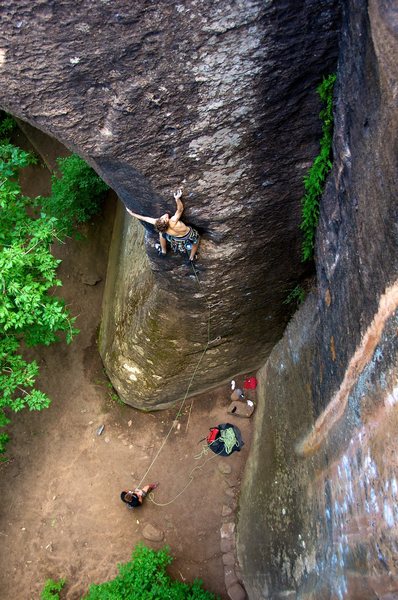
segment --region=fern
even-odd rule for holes
[[[319,115],[323,122],[322,129],[322,137],[320,143],[320,151],[318,155],[314,160],[312,165],[308,173],[304,178],[304,182],[305,194],[301,201],[302,207],[302,217],[300,228],[303,232],[302,257],[303,262],[312,259],[314,247],[316,230],[319,218],[319,207],[320,199],[322,195],[327,175],[332,167],[332,147],[333,125],[333,90],[336,79],[336,74],[331,74],[318,86],[317,92],[321,99],[325,104]]]
[[[304,300],[306,295],[305,291],[300,285],[296,285],[289,293],[285,300],[284,299],[283,304],[295,304],[293,305],[299,306]]]

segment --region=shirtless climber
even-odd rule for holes
[[[181,199],[182,194],[182,190],[180,189],[174,193],[174,198],[176,202],[176,213],[171,217],[168,212],[156,219],[155,218],[147,217],[137,214],[126,208],[128,213],[142,221],[152,224],[159,233],[159,240],[160,244],[159,251],[160,255],[165,255],[167,251],[167,241],[169,241],[174,252],[189,252],[189,260],[194,261],[199,244],[200,237],[198,233],[195,229],[184,224],[180,219],[184,209]]]

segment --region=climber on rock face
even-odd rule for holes
[[[176,202],[176,213],[172,216],[166,213],[156,219],[151,217],[146,217],[135,213],[126,207],[127,212],[131,215],[142,221],[152,224],[159,233],[159,241],[158,250],[160,255],[165,255],[167,252],[167,241],[169,241],[174,252],[185,252],[189,253],[189,260],[194,261],[199,244],[200,237],[198,233],[195,229],[184,224],[180,219],[184,209],[181,199],[182,194],[182,190],[180,189],[174,193],[174,198]]]

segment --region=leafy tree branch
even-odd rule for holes
[[[3,138],[0,142],[0,429],[9,423],[8,412],[18,412],[24,408],[39,410],[49,406],[50,400],[42,391],[33,388],[39,371],[36,361],[28,362],[22,358],[21,346],[48,345],[59,340],[61,333],[69,344],[78,332],[74,325],[75,319],[66,307],[64,300],[53,294],[54,290],[63,285],[57,276],[57,269],[61,261],[51,254],[51,245],[72,232],[77,223],[87,221],[97,209],[107,187],[87,164],[80,157],[73,155],[60,161],[61,177],[52,176],[54,194],[47,198],[29,198],[23,195],[18,179],[20,170],[38,161],[34,156],[10,143],[9,139]],[[9,133],[13,126],[13,120],[7,117],[0,122],[0,134]],[[8,437],[6,433],[0,433],[0,454],[4,452]]]

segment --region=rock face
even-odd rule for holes
[[[294,318],[260,374],[260,395],[263,401],[256,415],[256,438],[242,493],[238,539],[238,550],[250,598],[346,598],[357,600],[398,597],[398,571],[396,566],[398,474],[396,427],[398,416],[397,362],[398,358],[397,330],[398,324],[397,140],[398,22],[396,9],[388,2],[349,0],[344,8],[338,79],[334,149],[336,163],[323,200],[317,242],[317,289]]]
[[[152,248],[157,237],[120,211],[116,220],[99,345],[109,377],[124,400],[132,405],[149,409],[164,406],[183,396],[205,346],[210,342],[188,393],[200,392],[235,374],[261,366],[286,325],[286,309],[281,303],[303,274],[300,262],[299,208],[303,176],[317,150],[320,135],[319,104],[315,89],[322,77],[336,68],[338,19],[337,0],[282,1],[208,2],[105,2],[39,1],[17,0],[3,8],[3,33],[0,48],[1,75],[0,106],[55,138],[84,157],[115,190],[125,205],[140,213],[156,216],[174,208],[171,190],[184,185],[185,221],[196,225],[202,235],[198,281],[179,255],[160,260]]]

